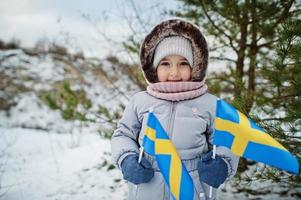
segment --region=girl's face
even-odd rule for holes
[[[159,81],[159,82],[176,81],[189,81],[191,78],[191,67],[188,61],[183,57],[179,55],[170,55],[172,56],[167,56],[162,59],[159,64],[157,68],[157,74]]]

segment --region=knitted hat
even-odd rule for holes
[[[162,40],[157,46],[155,50],[154,58],[153,62],[153,66],[156,68],[161,60],[162,59],[167,56],[174,55],[178,55],[182,56],[187,59],[187,60],[192,68],[193,64],[193,55],[192,48],[191,44],[189,40],[183,37],[179,36],[170,36],[172,37],[167,37]]]

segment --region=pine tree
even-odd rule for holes
[[[276,47],[276,53],[271,65],[264,66],[261,70],[261,78],[267,81],[265,87],[261,87],[259,92],[266,95],[257,96],[256,99],[258,110],[262,112],[266,117],[261,120],[262,125],[275,137],[277,137],[286,147],[289,151],[296,155],[299,161],[301,160],[301,109],[301,33],[301,20],[293,18],[285,22],[278,31],[279,37]],[[285,178],[294,185],[301,187],[301,176],[287,176],[286,174]],[[280,179],[273,174],[270,174],[269,178],[276,180]]]
[[[266,59],[272,57],[270,53],[278,39],[276,32],[280,25],[287,19],[293,16],[300,5],[293,0],[287,1],[280,0],[276,1],[264,1],[250,0],[238,1],[232,0],[228,1],[222,0],[178,0],[184,4],[180,10],[170,12],[174,15],[187,18],[199,25],[204,31],[206,36],[214,41],[210,52],[219,53],[217,57],[211,57],[211,59],[223,60],[227,62],[229,70],[226,74],[222,74],[228,78],[223,78],[219,76],[214,77],[227,84],[230,94],[234,96],[234,103],[248,114],[253,105],[256,86],[255,79],[256,73],[256,69],[265,65]]]

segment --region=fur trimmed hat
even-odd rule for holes
[[[181,36],[189,40],[191,43],[193,54],[192,79],[192,81],[201,81],[205,78],[208,62],[208,50],[207,43],[204,37],[198,27],[192,23],[182,19],[176,18],[168,20],[162,22],[153,28],[151,32],[146,36],[140,48],[140,60],[142,69],[147,82],[152,83],[158,82],[158,78],[156,72],[156,68],[153,67],[153,61],[156,48],[159,43],[165,38],[173,36]]]

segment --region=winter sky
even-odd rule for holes
[[[140,1],[136,0],[129,1],[115,0],[88,0],[86,1],[78,0],[0,0],[0,39],[6,41],[16,39],[20,40],[22,46],[33,46],[39,40],[45,40],[62,44],[70,48],[77,50],[82,49],[86,54],[95,56],[110,53],[111,45],[110,47],[98,31],[104,32],[115,40],[121,40],[126,37],[130,30],[123,16],[124,14],[129,15],[133,13],[131,5],[131,1],[135,3],[142,14],[145,9],[160,3],[160,10],[167,7],[172,8],[176,7],[178,1],[172,0],[163,1],[153,0]],[[97,21],[98,32],[92,22],[91,21]],[[82,15],[89,16],[93,20],[89,21]]]
[[[45,41],[65,46],[70,50],[75,52],[82,51],[86,56],[91,57],[105,58],[108,54],[113,55],[118,57],[123,55],[120,49],[121,42],[126,41],[129,35],[133,35],[133,32],[137,32],[137,35],[143,36],[156,24],[169,16],[162,15],[164,10],[179,9],[180,7],[179,1],[175,0],[125,0],[87,0],[85,1],[79,0],[0,0],[0,40],[9,41],[14,39],[20,41],[22,47],[32,47],[39,41]],[[222,61],[210,61],[208,71],[212,71],[224,69],[226,64]],[[143,23],[148,23],[148,27],[139,25],[136,14],[138,13]],[[210,37],[205,35],[209,44],[213,41]],[[134,24],[129,25],[132,18],[135,18]],[[211,57],[215,52],[210,52]],[[124,59],[128,59],[126,54]]]

